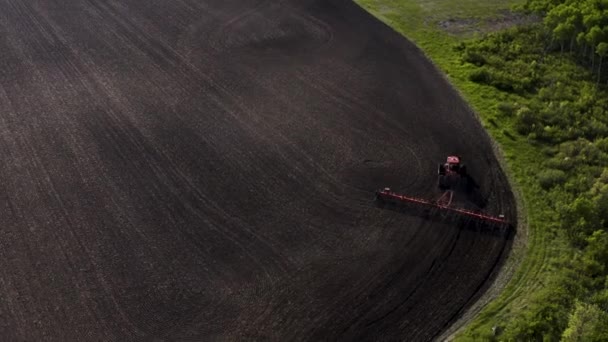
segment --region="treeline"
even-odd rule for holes
[[[559,244],[565,243],[560,260],[551,260],[552,277],[543,280],[539,290],[532,295],[527,307],[506,323],[497,339],[520,341],[538,340],[557,341],[608,341],[608,88],[597,81],[607,78],[600,70],[608,68],[605,60],[608,47],[608,0],[529,0],[524,7],[526,11],[540,14],[544,20],[538,23],[488,34],[484,38],[463,43],[455,48],[461,53],[463,63],[472,69],[468,78],[474,82],[495,88],[500,91],[495,112],[488,121],[496,127],[500,127],[507,138],[516,140],[523,139],[538,148],[546,157],[529,166],[536,179],[539,192],[543,192],[551,211],[547,216],[555,218],[555,222],[546,222],[541,234],[554,237],[552,243]]]
[[[514,118],[517,132],[535,141],[553,144],[584,138],[591,141],[608,136],[608,116],[606,112],[608,101],[605,90],[594,83],[592,74],[580,66],[572,56],[548,53],[546,49],[546,32],[543,25],[536,24],[525,27],[518,27],[490,34],[483,39],[461,44],[456,48],[462,52],[462,61],[477,66],[469,75],[471,81],[492,86],[506,93],[518,96],[518,101],[501,103],[498,107],[498,115],[504,118]]]
[[[561,51],[568,49],[570,53],[575,52],[581,59],[589,63],[592,71],[596,73],[598,83],[603,70],[602,64],[603,60],[608,54],[608,0],[529,0],[523,8],[529,11],[544,16],[544,23],[552,40],[558,42]]]

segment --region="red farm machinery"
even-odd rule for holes
[[[466,166],[461,161],[461,156],[448,156],[446,162],[442,164],[438,164],[438,184],[440,188],[446,190],[461,182],[467,178],[467,171]]]
[[[490,215],[480,212],[456,207],[452,205],[455,189],[454,184],[461,182],[468,177],[465,166],[461,162],[461,158],[456,156],[448,156],[446,163],[438,165],[438,179],[439,186],[443,193],[437,199],[431,200],[414,197],[394,192],[389,187],[376,191],[376,203],[380,206],[403,207],[409,205],[421,207],[429,209],[436,209],[443,213],[453,214],[454,217],[459,217],[466,218],[482,222],[501,225],[509,225],[509,223],[502,214],[495,216]]]

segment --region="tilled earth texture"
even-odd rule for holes
[[[347,0],[72,0],[0,0],[0,287],[0,335],[2,340],[206,340],[431,340],[448,326],[486,289],[510,248],[511,234],[415,208],[397,212],[373,206],[374,190],[387,186],[410,195],[431,199],[438,197],[436,166],[450,153],[460,154],[468,167],[473,185],[455,194],[454,205],[514,218],[514,200],[485,133],[465,103],[417,48]]]

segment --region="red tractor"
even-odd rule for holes
[[[466,166],[461,163],[461,158],[458,156],[448,156],[447,161],[443,164],[438,164],[438,183],[440,188],[444,189],[448,189],[455,185],[467,176],[466,170]]]

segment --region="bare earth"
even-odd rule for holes
[[[510,248],[511,235],[452,221],[379,209],[372,205],[373,191],[384,186],[425,198],[437,198],[436,164],[451,153],[461,154],[479,188],[476,195],[456,198],[459,206],[475,208],[516,218],[513,196],[493,154],[489,139],[467,106],[417,48],[347,0],[119,0],[0,0],[0,206],[0,336],[2,340],[223,340],[430,340],[438,336],[484,291]]]

